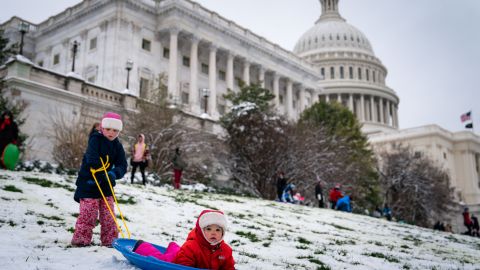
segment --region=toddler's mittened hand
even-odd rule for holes
[[[116,175],[114,171],[109,171],[108,174],[108,176],[113,187],[114,186],[116,185]]]

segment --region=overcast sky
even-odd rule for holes
[[[437,124],[451,131],[464,130],[459,115],[471,110],[476,130],[480,130],[480,0],[418,0],[414,1],[398,0],[340,0],[340,13],[348,22],[362,31],[370,41],[376,55],[388,69],[387,85],[395,91],[400,98],[399,111],[400,129],[432,124]],[[248,29],[287,49],[292,50],[300,36],[314,25],[320,14],[320,0],[196,0],[202,5]],[[81,2],[77,0],[42,0],[40,7],[37,0],[3,1],[0,13],[0,23],[15,15],[35,23],[40,22],[72,5]]]

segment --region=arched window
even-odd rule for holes
[[[358,79],[361,80],[362,80],[362,72],[361,68],[358,68]]]
[[[353,79],[353,68],[351,65],[349,68],[349,78],[352,79]]]
[[[343,79],[344,79],[344,68],[342,65],[340,68],[340,78]]]
[[[325,68],[323,67],[320,69],[322,77],[325,77]]]
[[[335,79],[335,71],[334,67],[330,67],[330,77],[331,79]]]
[[[368,69],[366,69],[366,80],[369,81],[370,79],[370,70]]]
[[[375,84],[376,81],[376,72],[374,71],[372,71],[372,79]]]

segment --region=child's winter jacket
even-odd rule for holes
[[[102,133],[95,132],[90,135],[88,143],[87,149],[83,157],[81,166],[76,183],[77,187],[74,198],[78,203],[81,198],[101,198],[101,195],[90,171],[91,168],[97,169],[103,166],[99,158],[101,157],[106,164],[108,155],[108,164],[107,171],[113,187],[116,183],[115,180],[123,177],[127,169],[127,163],[123,147],[118,138],[112,141],[108,140]],[[105,196],[113,196],[104,171],[95,173],[100,185]]]

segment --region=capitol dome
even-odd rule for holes
[[[338,9],[338,0],[319,0],[322,8],[320,17],[313,26],[301,36],[294,48],[294,53],[314,65],[323,78],[321,84],[323,91],[319,98],[323,101],[330,102],[337,102],[349,108],[363,126],[362,130],[368,134],[398,130],[398,109],[399,99],[395,92],[384,83],[387,75],[387,70],[380,60],[375,55],[369,40],[360,30],[346,22],[341,16]]]
[[[302,36],[297,43],[294,49],[294,52],[299,55],[309,54],[311,52],[317,53],[322,52],[345,50],[367,53],[367,54],[374,55],[372,48],[369,41],[362,32],[355,27],[347,23],[341,17],[325,20],[319,19],[315,25],[304,34]]]

